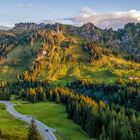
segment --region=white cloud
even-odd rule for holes
[[[118,12],[106,13],[98,13],[94,11],[94,10],[87,7],[85,8],[84,8],[79,11],[79,15],[71,18],[66,18],[62,20],[67,20],[71,21],[75,24],[79,24],[80,25],[85,23],[90,22],[101,28],[111,28],[111,27],[115,29],[121,28],[126,24],[130,22],[140,22],[140,11],[135,10],[125,11]]]
[[[58,21],[55,19],[44,19],[46,20],[42,20],[41,23],[50,24],[54,24]]]

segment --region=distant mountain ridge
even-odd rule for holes
[[[15,25],[13,29],[18,30],[34,30],[43,29],[46,25],[43,23],[39,24],[33,23],[19,23],[15,24]]]
[[[125,25],[123,29],[119,29],[116,31],[110,28],[111,29],[101,29],[95,26],[94,24],[90,23],[84,24],[83,26],[79,27],[71,25],[67,25],[59,23],[52,24],[48,24],[40,23],[42,24],[28,23],[20,23],[15,25],[14,30],[36,30],[40,29],[47,30],[51,30],[55,31],[59,33],[60,32],[66,34],[72,34],[79,35],[84,38],[95,42],[98,42],[106,46],[106,47],[117,48],[117,49],[125,51],[127,53],[132,54],[132,57],[139,61],[140,59],[140,23],[129,23]]]
[[[0,25],[0,30],[6,31],[10,29],[11,28],[6,26]]]

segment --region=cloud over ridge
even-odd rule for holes
[[[83,8],[79,11],[79,15],[74,17],[62,19],[64,20],[68,20],[72,22],[73,24],[80,25],[85,23],[90,22],[101,28],[111,28],[116,29],[121,28],[126,24],[130,22],[134,22],[136,23],[140,22],[140,11],[134,10],[127,11],[123,11],[107,13],[98,13],[92,9],[87,7],[84,8]]]

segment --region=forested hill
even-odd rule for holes
[[[116,31],[110,28],[111,29],[106,29],[104,30],[97,27],[94,24],[90,23],[84,24],[83,26],[79,27],[74,26],[70,25],[66,25],[58,23],[54,24],[50,24],[44,25],[46,24],[25,23],[18,23],[20,24],[16,24],[14,28],[16,30],[39,30],[37,29],[53,30],[59,32],[65,33],[72,34],[80,35],[81,37],[89,39],[93,41],[97,41],[108,47],[119,48],[117,49],[122,50],[128,53],[131,53],[131,57],[132,57],[137,61],[139,61],[140,57],[140,47],[139,41],[140,37],[140,25],[138,22],[137,24],[133,23],[129,23],[125,25],[123,29],[119,29]]]
[[[57,23],[52,25],[48,24],[47,25],[43,24],[27,23],[20,23],[16,24],[14,28],[8,31],[0,31],[0,81],[12,81],[18,79],[35,80],[35,79],[43,81],[44,80],[49,80],[55,82],[59,82],[63,84],[70,82],[76,79],[95,79],[110,82],[114,81],[119,78],[122,78],[126,80],[133,79],[139,79],[140,76],[139,71],[139,39],[140,25],[132,23],[127,24],[123,29],[116,31],[109,29],[102,30],[95,26],[91,23],[88,23],[80,27],[76,27],[71,25],[65,25]]]

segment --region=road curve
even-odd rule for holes
[[[35,120],[37,128],[39,132],[40,133],[44,140],[57,140],[53,133],[55,130],[56,129],[50,128],[41,122],[37,120]],[[7,112],[8,112],[16,118],[24,121],[28,123],[29,124],[31,123],[32,117],[33,116],[25,115],[21,114],[17,112],[14,108],[14,104],[10,103],[12,102],[6,101],[0,101],[0,103],[5,104],[6,106],[6,108]]]

